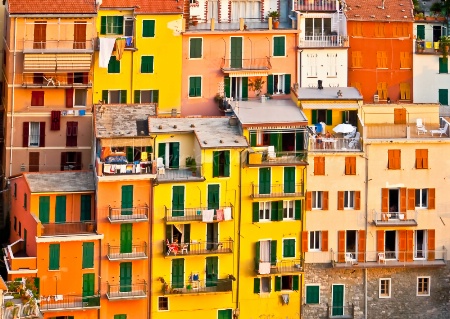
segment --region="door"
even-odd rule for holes
[[[173,186],[172,193],[172,215],[173,217],[177,217],[184,216],[184,190],[185,192],[184,186]]]
[[[132,215],[133,199],[133,185],[126,185],[122,186],[122,191],[121,214],[124,215]]]
[[[45,49],[46,47],[46,21],[36,21],[34,25],[34,34],[33,49]]]
[[[259,171],[259,194],[270,194],[271,192],[271,183],[270,176],[271,172],[270,168],[260,168]]]
[[[219,209],[220,199],[219,200],[220,192],[220,185],[208,185],[208,209],[214,209],[214,215],[216,215],[216,210]]]
[[[131,253],[132,251],[132,224],[121,224],[120,243],[120,253]]]
[[[295,193],[295,167],[285,167],[284,170],[284,193]]]
[[[90,221],[91,219],[91,195],[81,195],[81,201],[80,210],[81,208],[80,217],[80,221]]]
[[[48,224],[49,222],[49,217],[50,201],[50,197],[48,196],[43,196],[39,197],[39,218],[42,224]]]
[[[217,250],[218,242],[218,223],[207,223],[207,242],[206,249],[209,250]]]
[[[217,286],[218,274],[218,259],[217,255],[212,257],[207,257],[206,260],[206,287],[212,287]]]
[[[230,40],[231,44],[230,53],[230,67],[233,68],[238,68],[238,69],[242,68],[242,37],[231,37]]]
[[[184,259],[173,259],[172,262],[172,288],[183,288],[184,286]]]
[[[340,316],[344,315],[344,308],[343,310],[344,302],[344,285],[343,285],[337,284],[339,285],[332,285],[332,316]]]
[[[56,206],[55,223],[65,223],[66,221],[66,196],[56,196]]]
[[[95,294],[94,290],[95,284],[95,274],[91,273],[87,274],[83,274],[83,289],[82,296],[85,297],[93,296]]]
[[[174,143],[169,143],[169,168],[173,168],[178,169],[179,167],[179,150],[180,146],[178,142],[172,142]]]
[[[86,49],[86,22],[82,21],[76,21],[74,25],[74,38],[73,49]]]
[[[426,239],[426,234],[424,230],[416,230],[415,233],[415,237],[414,254],[414,258],[419,259],[424,259],[425,257],[425,251],[427,246]]]
[[[406,124],[406,109],[402,108],[396,108],[398,109],[394,109],[394,124]]]
[[[120,286],[119,291],[122,292],[131,292],[132,290],[132,263],[130,262],[122,262],[124,263],[120,263],[120,279],[119,277],[120,282]]]
[[[29,155],[29,172],[39,172],[39,161],[40,153],[38,152],[30,152]]]

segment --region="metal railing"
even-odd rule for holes
[[[198,181],[199,179],[203,179],[203,168],[201,164],[196,166],[192,167],[181,166],[177,168],[167,168],[169,167],[161,168],[157,168],[157,177],[159,181],[170,180],[185,180],[183,181],[193,180]]]
[[[130,299],[145,298],[147,293],[147,284],[145,280],[143,280],[132,284],[113,284],[107,283],[107,290],[106,294],[108,299]]]
[[[119,175],[142,174],[152,174],[152,168],[151,164],[146,164],[141,163],[133,164],[135,163],[119,164],[108,164],[100,161],[101,166],[102,166],[101,170],[104,176],[113,175]]]
[[[232,280],[227,278],[228,279],[222,279],[200,280],[194,281],[194,280],[182,282],[176,282],[168,283],[164,284],[163,289],[163,294],[179,294],[202,293],[230,292],[232,291]]]
[[[88,51],[94,51],[94,39],[90,39],[82,42],[77,42],[73,40],[49,40],[37,42],[33,40],[24,40],[24,50],[30,50],[43,51],[47,50],[52,51],[66,51],[72,54],[74,54],[81,50],[81,52]]]
[[[183,243],[177,244],[175,243],[167,244],[167,240],[163,242],[163,250],[164,256],[194,255],[216,254],[231,253],[233,252],[234,241],[230,238],[231,239],[222,240],[214,242],[202,241],[192,241],[188,243]]]
[[[353,152],[362,150],[362,146],[361,139],[357,141],[353,138],[326,138],[309,138],[309,151],[332,152]]]
[[[415,53],[422,54],[432,54],[441,55],[442,51],[440,47],[440,43],[438,40],[437,42],[422,40],[415,40]]]
[[[304,36],[300,37],[299,43],[299,47],[340,47],[349,45],[348,36],[344,35],[310,35],[308,36]]]
[[[406,226],[417,226],[418,211],[414,210],[415,211],[397,212],[381,212],[373,211],[372,213],[373,223],[377,226],[401,225]]]
[[[78,73],[75,73],[72,77],[71,73],[57,73],[49,74],[45,73],[39,76],[37,73],[22,73],[22,85],[28,87],[64,87],[62,88],[70,87],[79,88],[88,87],[92,87],[93,80],[93,76],[92,72],[82,72]]]
[[[202,212],[209,209],[205,207],[185,208],[180,210],[175,210],[165,207],[165,216],[166,222],[192,221],[203,221],[206,216]],[[218,221],[222,220],[225,221],[233,219],[233,206],[230,202],[229,206],[221,206],[214,211],[213,221]],[[224,211],[223,215],[217,213],[218,209]],[[225,213],[225,210],[231,210],[231,215]]]
[[[69,295],[52,295],[48,296],[41,296],[40,301],[40,310],[43,312],[51,310],[55,310],[62,309],[60,310],[73,309],[92,308],[96,308],[100,307],[100,295],[89,296]]]
[[[259,163],[252,163],[248,160],[249,165],[265,163],[263,164],[302,164],[306,162],[307,158],[307,151],[279,151],[269,155],[267,149],[263,150],[257,150],[252,153],[258,155],[259,155]]]
[[[354,306],[353,304],[338,306],[331,306],[327,304],[327,318],[343,318],[341,317],[352,319],[350,318],[354,318]]]
[[[252,198],[260,198],[283,197],[293,197],[304,196],[304,183],[296,183],[292,185],[278,184],[271,184],[269,187],[265,186],[252,184]]]
[[[77,234],[81,234],[96,233],[96,221],[83,221],[81,222],[76,222],[58,223],[42,224],[42,229],[41,236],[55,236],[60,235]]]
[[[110,222],[121,222],[119,221],[127,222],[131,222],[141,220],[143,221],[148,220],[149,208],[147,204],[143,206],[139,206],[130,208],[114,208],[109,205],[109,214],[108,219],[109,217]]]
[[[113,260],[136,259],[143,259],[147,258],[147,244],[145,241],[140,244],[133,244],[131,247],[130,251],[125,252],[122,246],[113,246],[109,244],[108,243],[108,247],[107,256],[109,260]]]
[[[298,0],[294,1],[294,6],[293,10],[300,11],[335,11],[340,7],[337,5],[337,1],[327,0],[316,1],[312,0]]]
[[[301,259],[295,259],[277,260],[274,264],[269,261],[262,261],[258,259],[255,259],[255,271],[259,274],[272,274],[295,273],[304,272],[304,260],[300,258]],[[268,267],[270,263],[270,268]]]
[[[242,59],[222,59],[221,69],[226,70],[269,70],[272,68],[269,57],[263,57],[265,58]]]

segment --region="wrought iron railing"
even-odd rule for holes
[[[181,166],[176,168],[157,168],[157,176],[158,180],[162,181],[167,180],[183,180],[187,181],[190,180],[194,180],[198,181],[199,179],[203,179],[203,169],[202,165],[197,165],[192,167]]]
[[[132,284],[113,284],[107,283],[107,290],[106,294],[108,299],[128,299],[145,298],[147,293],[147,284],[145,280],[143,280]]]
[[[304,183],[296,183],[291,185],[287,184],[278,184],[262,185],[258,185],[252,184],[252,197],[257,198],[283,197],[293,197],[304,196]]]
[[[140,244],[133,244],[130,249],[124,249],[124,247],[118,246],[113,246],[109,244],[108,243],[108,248],[107,255],[108,259],[113,260],[136,259],[140,259],[147,258],[147,244],[145,241]]]
[[[80,73],[60,73],[56,74],[56,73],[49,74],[45,73],[41,75],[36,73],[22,73],[22,85],[29,87],[61,87],[63,88],[72,87],[76,88],[91,87],[93,82],[93,72],[82,72]]]
[[[337,1],[329,0],[331,1],[324,0],[320,1],[308,0],[298,0],[294,1],[294,9],[292,10],[301,11],[335,11],[339,8],[337,4]]]
[[[130,208],[114,208],[110,206],[109,207],[109,220],[112,222],[123,221],[128,222],[136,220],[148,220],[149,207],[146,203],[144,206],[138,206]]]
[[[42,231],[41,236],[53,236],[62,235],[77,234],[81,234],[96,233],[96,221],[83,221],[81,222],[76,222],[56,223],[42,224]]]
[[[184,208],[182,209],[173,209],[165,207],[165,216],[166,222],[187,221],[203,221],[208,216],[205,216],[204,211],[209,209],[206,207]],[[229,206],[221,206],[214,211],[213,221],[225,221],[233,219],[233,206],[230,202]],[[222,211],[223,213],[219,212],[217,211]]]
[[[84,41],[64,40],[48,40],[44,41],[24,40],[24,50],[35,50],[39,51],[44,50],[51,50],[49,51],[62,50],[60,51],[70,50],[71,55],[72,54],[76,53],[80,50],[90,50],[88,51],[94,50],[94,39]]]
[[[234,242],[231,238],[229,239],[214,242],[204,241],[192,241],[188,243],[179,243],[181,244],[173,243],[168,243],[168,241],[163,241],[163,250],[164,256],[194,255],[216,254],[227,253],[232,253],[233,251]]]
[[[265,58],[242,59],[222,59],[221,69],[228,70],[269,70],[272,68],[269,57],[263,57]]]
[[[373,211],[373,223],[377,226],[402,225],[407,226],[416,226],[418,217],[418,211],[414,210],[415,211],[395,212],[381,212]]]
[[[255,271],[259,274],[274,274],[293,273],[304,272],[304,261],[301,257],[300,259],[292,259],[278,260],[275,262],[267,261],[263,261],[259,259],[255,259]]]
[[[176,282],[167,283],[163,284],[163,294],[179,294],[202,293],[230,292],[232,289],[232,280],[227,278],[228,279],[213,279],[207,280],[196,280]]]

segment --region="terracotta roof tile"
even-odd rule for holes
[[[183,13],[183,1],[169,0],[111,0],[103,0],[100,8],[134,8],[136,14],[148,14],[155,13],[153,14],[170,13]]]
[[[347,20],[352,21],[399,21],[410,22],[414,20],[413,11],[413,5],[411,0],[346,0],[347,9],[346,12]]]
[[[8,12],[11,14],[94,14],[97,12],[96,7],[95,0],[8,0]]]

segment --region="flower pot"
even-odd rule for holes
[[[273,23],[273,27],[274,29],[278,29],[279,25],[279,21],[278,20],[274,20]]]

